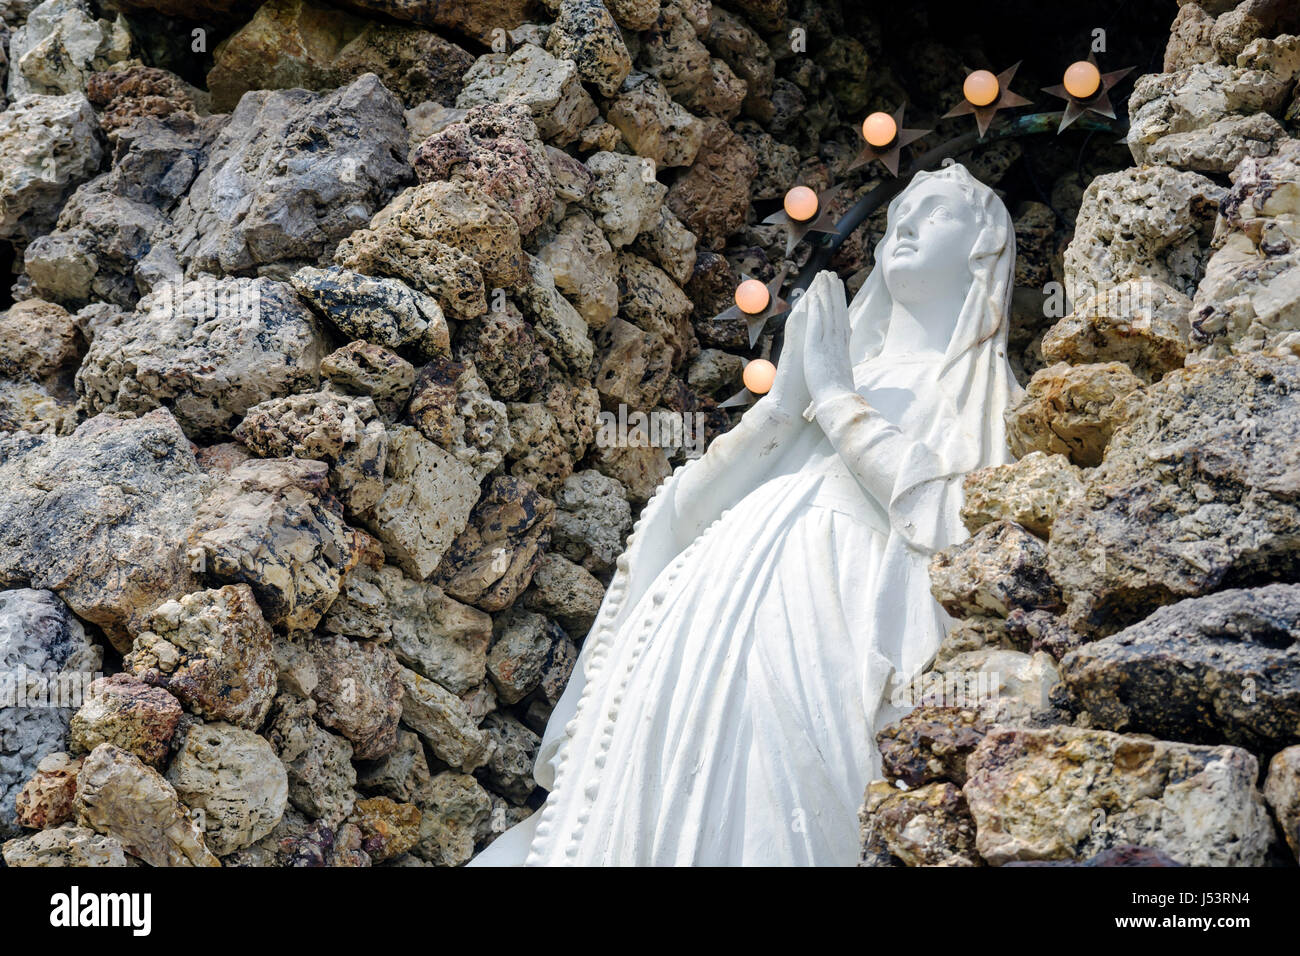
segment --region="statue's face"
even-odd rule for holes
[[[877,265],[882,268],[885,284],[893,298],[905,305],[930,304],[960,295],[963,299],[970,282],[969,256],[980,229],[974,209],[958,185],[950,182],[930,179],[908,189],[891,217],[888,230],[876,250]]]

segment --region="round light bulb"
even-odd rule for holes
[[[751,392],[758,395],[766,394],[773,385],[776,373],[776,366],[771,362],[764,359],[754,359],[745,366],[742,375],[742,380],[746,388]]]
[[[998,99],[1000,91],[998,80],[994,74],[986,70],[979,70],[970,74],[966,79],[963,86],[963,92],[966,99],[976,107],[985,107],[991,105]]]
[[[897,124],[893,117],[883,112],[875,112],[867,117],[863,125],[863,136],[872,147],[883,148],[893,142],[897,135]]]
[[[788,191],[784,199],[784,209],[788,216],[795,221],[804,222],[813,218],[817,213],[819,204],[817,194],[811,188],[804,186],[796,186]]]
[[[756,315],[763,312],[768,306],[770,301],[770,296],[766,286],[758,279],[749,279],[742,282],[737,288],[735,295],[735,302],[742,312],[751,315]]]
[[[1098,67],[1093,63],[1086,61],[1077,61],[1067,68],[1064,75],[1064,86],[1068,94],[1078,100],[1088,100],[1095,96],[1099,90],[1101,83],[1101,77]]]

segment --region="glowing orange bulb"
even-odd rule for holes
[[[763,312],[768,306],[770,301],[770,295],[765,285],[757,279],[747,279],[738,286],[735,295],[735,302],[742,312],[751,315],[756,315]]]
[[[745,367],[742,374],[742,380],[746,388],[751,392],[758,395],[766,394],[771,388],[774,382],[776,371],[775,365],[769,361],[762,359],[756,359],[749,362]]]
[[[998,80],[994,74],[986,70],[979,70],[970,74],[965,81],[963,87],[964,96],[973,106],[984,107],[993,104],[998,98],[1000,91]]]
[[[1064,75],[1064,85],[1067,92],[1076,99],[1083,100],[1091,99],[1099,90],[1101,83],[1101,77],[1098,67],[1089,61],[1077,61],[1067,68]]]
[[[872,147],[882,148],[890,144],[897,137],[897,124],[893,117],[883,112],[875,112],[867,117],[863,125],[863,136]]]
[[[817,214],[819,204],[817,194],[807,186],[796,186],[788,191],[784,199],[784,210],[794,221],[805,222]]]

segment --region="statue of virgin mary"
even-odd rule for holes
[[[889,685],[918,675],[939,647],[948,619],[929,592],[929,556],[965,536],[959,518],[962,477],[975,468],[1008,461],[1002,413],[1019,390],[1005,356],[1015,251],[1011,217],[995,194],[958,165],[919,175],[889,206],[887,233],[876,248],[875,267],[850,307],[836,274],[822,271],[789,314],[775,385],[703,457],[678,469],[644,508],[570,681],[547,726],[534,774],[549,795],[539,812],[501,836],[473,862],[482,865],[852,865],[858,854],[858,812],[866,784],[880,773],[874,733],[903,712],[890,703]]]

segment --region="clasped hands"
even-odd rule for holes
[[[855,391],[850,353],[850,324],[843,286],[833,273],[824,272],[819,274],[789,316],[785,325],[783,345],[773,386],[769,394],[772,404],[783,411],[797,416],[811,406],[815,408],[832,398]]]

